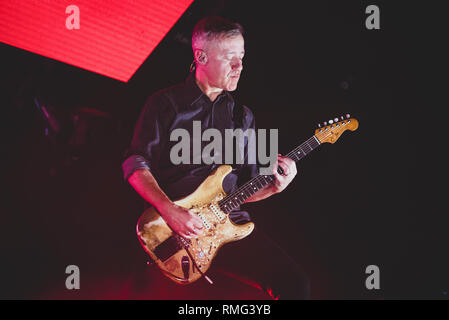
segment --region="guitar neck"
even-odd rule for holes
[[[274,175],[258,175],[253,178],[236,190],[228,195],[226,197],[219,201],[219,206],[226,214],[237,208],[258,191],[263,188],[274,180]],[[285,155],[296,162],[303,158],[320,145],[320,143],[316,136],[314,135],[303,143]]]

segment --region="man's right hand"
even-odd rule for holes
[[[187,209],[177,205],[172,203],[163,207],[159,212],[163,218],[176,233],[186,238],[190,238],[198,236],[203,233],[203,225],[201,219],[195,214],[191,212]]]
[[[189,210],[175,204],[170,200],[160,188],[152,174],[148,169],[138,169],[128,179],[129,182],[142,197],[156,208],[163,218],[174,231],[183,237],[188,238],[201,235],[203,225],[201,219],[196,214],[189,212]]]

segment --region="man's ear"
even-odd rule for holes
[[[199,62],[198,63],[203,65],[207,63],[207,53],[200,49],[196,49],[194,53],[195,61]]]

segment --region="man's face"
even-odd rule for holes
[[[218,88],[229,91],[234,91],[237,87],[241,72],[243,68],[242,61],[244,54],[244,39],[240,34],[235,36],[226,38],[219,38],[209,43],[207,50],[207,62],[204,66],[204,70],[208,78],[209,85]]]

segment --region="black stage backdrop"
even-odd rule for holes
[[[312,135],[318,123],[349,113],[361,122],[358,131],[344,134],[336,144],[325,144],[298,164],[298,176],[285,192],[264,201],[246,205],[258,227],[266,232],[300,263],[312,281],[312,299],[372,299],[445,298],[449,289],[447,253],[447,211],[443,206],[442,151],[444,147],[442,113],[445,104],[429,93],[443,87],[437,76],[441,68],[436,61],[443,38],[436,35],[443,30],[436,13],[442,10],[428,4],[393,1],[195,1],[127,84],[6,45],[1,45],[2,117],[3,207],[1,215],[1,274],[0,297],[8,299],[170,299],[260,299],[255,290],[242,295],[237,284],[222,279],[213,289],[202,280],[191,289],[178,289],[163,279],[155,285],[148,281],[138,281],[135,275],[145,263],[146,257],[135,235],[135,225],[143,207],[142,200],[122,178],[121,164],[123,153],[130,141],[134,124],[147,96],[157,90],[185,80],[192,60],[190,37],[195,22],[206,15],[217,14],[241,23],[246,31],[244,69],[235,98],[253,110],[259,128],[279,128],[280,152],[285,153]],[[65,290],[66,265],[78,265],[81,272],[81,290]],[[381,14],[381,30],[367,30],[365,8],[370,4],[378,4]],[[380,268],[380,290],[369,290],[365,287],[366,269],[371,264]],[[39,109],[38,105],[47,105],[62,128],[55,134]],[[72,121],[75,113],[79,117],[76,127]]]

